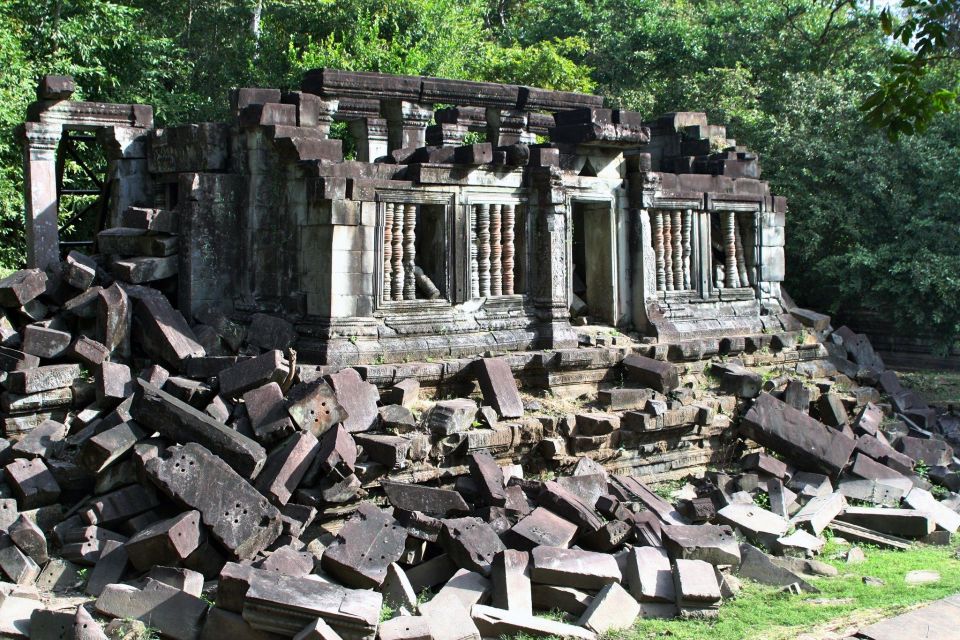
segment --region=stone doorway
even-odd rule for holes
[[[570,284],[572,293],[580,298],[587,308],[587,315],[594,321],[616,325],[617,308],[616,252],[614,214],[610,201],[572,201],[571,206],[572,230]]]

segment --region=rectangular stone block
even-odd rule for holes
[[[531,578],[535,582],[582,589],[599,589],[608,584],[621,581],[622,577],[618,564],[612,555],[587,551],[539,546],[532,550],[532,561]]]
[[[438,517],[447,517],[457,514],[464,514],[470,512],[470,507],[459,493],[453,490],[432,487],[421,485],[393,482],[381,481],[381,485],[392,505],[396,508],[408,511],[415,511]]]
[[[361,504],[354,516],[350,518],[340,531],[335,542],[324,551],[321,561],[322,568],[345,585],[358,588],[375,588],[384,582],[390,564],[399,560],[404,553],[407,534],[406,529],[387,513],[370,504]]]
[[[499,358],[485,358],[475,361],[474,365],[483,396],[485,404],[492,406],[501,418],[518,418],[523,416],[524,412],[523,404],[514,378],[510,367],[506,360]]]
[[[679,377],[675,366],[668,362],[656,360],[636,354],[632,354],[623,359],[623,364],[627,380],[649,387],[662,393],[668,393],[679,386]]]
[[[477,628],[484,637],[512,637],[519,634],[535,637],[573,638],[583,640],[596,640],[596,634],[581,627],[536,616],[517,613],[484,605],[474,605],[472,612],[472,617]]]
[[[203,620],[207,610],[207,604],[199,598],[149,578],[142,590],[126,584],[111,584],[106,587],[96,601],[95,606],[99,612],[112,617],[135,619],[159,630],[161,634],[174,640],[197,640],[202,630]]]
[[[310,431],[301,431],[279,446],[268,456],[263,470],[258,476],[255,484],[256,488],[278,506],[286,505],[315,458],[321,445]]]
[[[176,371],[180,371],[185,359],[205,356],[205,350],[198,342],[192,330],[181,313],[173,307],[165,296],[154,290],[142,288],[135,297],[134,316],[136,318],[140,345],[151,357]]]
[[[641,612],[640,604],[624,589],[617,582],[606,586],[596,595],[588,608],[580,618],[577,624],[602,635],[610,631],[629,629],[634,623]]]
[[[533,608],[530,575],[530,558],[528,552],[506,549],[498,554],[493,561],[491,579],[493,586],[493,605],[499,608],[526,614],[532,614]]]
[[[76,364],[59,364],[9,371],[4,384],[9,391],[19,394],[31,394],[63,388],[72,386],[77,379],[81,378],[81,367]]]
[[[239,397],[250,390],[270,382],[283,383],[290,374],[289,364],[284,360],[282,352],[278,350],[273,350],[253,358],[244,360],[224,370],[219,374],[220,392],[223,396],[230,398]]]

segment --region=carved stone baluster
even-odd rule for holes
[[[664,253],[663,218],[662,210],[652,210],[650,214],[652,218],[652,239],[655,256],[656,272],[656,289],[659,291],[665,291],[665,285]]]
[[[392,270],[392,251],[393,253],[392,239],[394,215],[394,209],[395,205],[392,203],[386,203],[384,207],[384,226],[383,249],[383,272],[384,276],[383,285],[383,300],[391,300]]]
[[[477,232],[479,205],[473,205],[471,208],[470,224],[471,238],[470,255],[471,265],[471,271],[470,275],[471,281],[471,298],[480,298],[479,277],[478,248],[478,234]]]
[[[502,243],[503,247],[502,254],[502,291],[503,295],[513,295],[515,283],[514,273],[515,263],[514,257],[515,249],[515,227],[516,211],[514,205],[503,205],[502,212]]]
[[[684,289],[688,290],[693,289],[691,265],[692,241],[692,225],[693,211],[688,209],[683,211],[683,226],[682,241],[683,245],[682,252],[683,283]]]
[[[502,266],[501,262],[502,256],[501,233],[502,217],[501,212],[503,207],[497,203],[490,206],[490,253],[491,275],[491,296],[497,296],[502,295]]]
[[[737,268],[741,288],[749,285],[749,278],[747,273],[742,240],[742,233],[737,220],[739,216],[734,214],[735,249]]]
[[[669,212],[664,212],[662,217],[663,221],[663,241],[664,261],[665,283],[665,290],[670,291],[674,290],[674,284],[672,262],[672,250],[673,246],[671,217]]]
[[[740,220],[740,231],[743,238],[749,239],[751,244],[744,246],[745,259],[749,284],[751,286],[756,286],[756,276],[757,272],[756,265],[756,255],[754,245],[756,241],[755,228],[755,217],[752,215],[748,216],[742,216]]]
[[[478,262],[478,272],[480,297],[486,297],[491,296],[490,279],[490,207],[486,204],[479,204],[477,208]]]
[[[683,255],[682,228],[681,212],[678,210],[673,210],[671,216],[672,218],[671,225],[673,232],[673,244],[672,249],[674,286],[675,290],[684,290]]]
[[[404,205],[396,204],[394,210],[393,225],[391,237],[392,245],[392,253],[391,257],[392,265],[392,273],[391,294],[393,301],[398,301],[403,299],[403,292],[405,281],[403,253],[403,211]]]
[[[403,237],[404,263],[404,277],[403,296],[405,300],[411,300],[416,299],[415,251],[415,231],[417,206],[412,204],[408,204],[404,206],[404,233]]]
[[[737,267],[736,250],[735,212],[720,212],[721,217],[723,242],[725,261],[725,288],[735,288],[739,287],[739,275]]]

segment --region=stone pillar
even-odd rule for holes
[[[403,258],[404,276],[403,299],[408,300],[416,299],[416,276],[414,271],[416,264],[415,230],[417,206],[413,204],[406,204],[403,208],[404,212],[403,229]]]
[[[489,297],[490,291],[490,205],[484,204],[479,204],[475,206],[475,211],[477,219],[478,259],[478,271],[479,293],[480,297]]]
[[[504,146],[522,142],[526,143],[530,142],[530,135],[527,130],[528,116],[527,112],[514,110],[503,110],[495,108],[487,108],[488,140],[495,146]]]
[[[393,263],[392,259],[393,253],[393,232],[395,203],[385,203],[383,223],[384,228],[383,243],[383,273],[384,275],[382,300],[392,300],[392,281],[393,275],[392,271]]]
[[[24,155],[25,226],[27,249],[27,268],[46,269],[59,262],[58,207],[56,168],[56,152],[62,133],[62,126],[28,122],[20,129]]]
[[[433,118],[433,110],[431,106],[425,106],[417,103],[400,100],[381,100],[381,115],[386,119],[388,132],[388,152],[403,148],[418,147],[426,146],[426,128]]]
[[[515,206],[507,204],[502,206],[502,225],[503,229],[502,238],[503,245],[502,254],[502,295],[514,295],[515,279],[514,273],[515,263],[514,255],[515,251],[515,223],[516,215]]]
[[[725,288],[736,288],[740,286],[739,281],[739,274],[737,266],[736,245],[735,216],[735,212],[729,211],[724,211],[719,214],[721,217],[722,245],[724,250]]]
[[[559,167],[529,167],[531,190],[535,200],[529,213],[534,227],[534,237],[528,254],[536,258],[530,262],[532,278],[528,291],[542,325],[541,334],[545,348],[562,349],[577,347],[577,337],[569,323],[569,278],[567,257],[570,240],[568,233],[566,195]]]
[[[363,162],[371,162],[388,154],[388,131],[386,120],[382,118],[367,117],[349,121],[349,128],[357,147],[357,160]]]
[[[391,236],[392,246],[392,252],[391,256],[392,266],[392,275],[391,292],[392,300],[398,301],[403,299],[403,291],[405,283],[403,253],[403,205],[395,205],[393,224]]]

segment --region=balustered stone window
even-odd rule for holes
[[[525,254],[526,230],[524,207],[515,203],[476,203],[469,205],[470,247],[470,293],[472,298],[510,296],[523,293],[525,284],[524,279],[525,272],[523,260]]]
[[[452,284],[451,269],[454,255],[449,216],[450,206],[444,203],[382,202],[380,208],[380,245],[382,249],[382,277],[379,297],[381,305],[406,301],[423,300],[451,301],[450,293]]]

